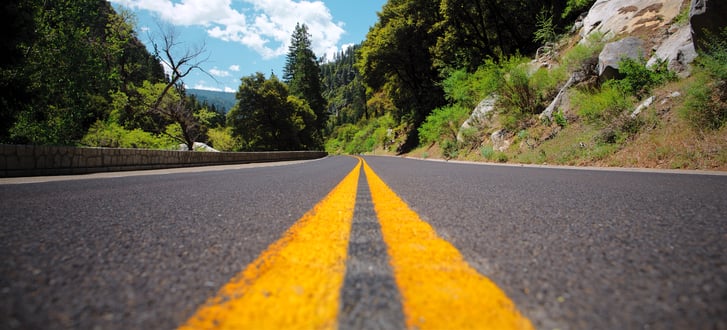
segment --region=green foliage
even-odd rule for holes
[[[527,72],[522,58],[514,57],[508,61],[501,64],[506,71],[505,81],[499,92],[498,104],[500,108],[499,110],[503,116],[502,124],[509,130],[516,130],[521,127],[524,121],[532,115],[540,112],[544,108],[541,102],[544,94],[540,92],[534,84]]]
[[[457,136],[459,129],[462,124],[468,117],[470,113],[469,109],[457,105],[453,106],[448,106],[436,109],[428,116],[423,124],[418,129],[420,143],[424,145],[436,142],[441,143],[447,141],[457,141]]]
[[[701,52],[697,60],[697,65],[694,82],[688,86],[684,105],[679,111],[682,118],[686,119],[696,131],[722,128],[727,122],[727,28],[724,28],[719,36],[711,36],[705,46],[706,51]]]
[[[578,14],[583,11],[591,7],[596,0],[567,0],[565,9],[562,14],[562,17],[565,18],[573,14]]]
[[[561,108],[558,111],[553,114],[553,118],[555,123],[559,126],[562,127],[566,127],[567,125],[567,119],[564,114]]]
[[[480,148],[480,153],[483,158],[487,160],[492,160],[495,153],[495,152],[492,146],[488,145],[487,145]]]
[[[313,114],[314,122],[307,123],[302,130],[306,130],[302,135],[307,138],[302,143],[308,148],[314,149],[319,148],[322,144],[323,130],[327,122],[327,109],[326,102],[322,95],[322,91],[319,65],[315,55],[312,50],[311,37],[305,24],[296,24],[291,40],[284,70],[283,80],[287,83],[291,95],[295,96],[306,101]]]
[[[439,1],[388,1],[379,13],[379,20],[369,31],[359,51],[360,58],[358,64],[363,80],[373,93],[380,91],[385,92],[394,105],[394,119],[399,123],[403,123],[418,127],[424,120],[431,110],[441,106],[445,103],[443,91],[439,84],[439,73],[434,67],[430,50],[436,42],[438,33],[431,28],[440,20]],[[402,150],[409,150],[416,145],[416,130],[410,130],[410,134],[402,146]]]
[[[371,152],[377,148],[381,148],[388,149],[391,145],[392,141],[394,137],[395,123],[393,119],[389,114],[384,116],[354,124],[344,124],[336,128],[326,142],[326,152],[337,154],[339,153],[356,154]]]
[[[176,149],[176,145],[175,141],[167,137],[157,135],[137,129],[129,130],[124,128],[117,123],[97,121],[90,128],[86,135],[81,139],[80,144],[84,146],[95,147],[126,148],[165,149]]]
[[[483,64],[473,73],[469,73],[463,69],[452,71],[447,78],[443,80],[442,85],[447,100],[452,104],[457,104],[464,107],[471,108],[475,107],[479,101],[493,93],[497,92],[504,83],[502,68],[490,59]]]
[[[546,44],[555,42],[558,38],[553,21],[553,15],[550,10],[542,9],[536,17],[536,26],[537,30],[535,30],[533,40],[537,43],[542,44]]]
[[[491,0],[444,0],[432,2],[439,4],[440,19],[431,29],[436,32],[437,44],[431,48],[435,65],[440,68],[464,68],[469,72],[473,72],[487,59],[502,60],[519,52],[527,54],[535,52],[539,45],[532,42],[532,36],[539,30],[545,32],[543,28],[534,24],[533,19],[541,12],[542,8],[550,8],[556,3],[547,0],[513,1]],[[551,39],[556,30],[565,23],[549,20],[551,31],[543,34],[547,39]]]
[[[497,151],[499,152],[495,152],[493,156],[493,160],[500,163],[505,163],[509,161],[509,157],[505,153],[501,152]]]
[[[646,59],[642,59],[636,60],[628,58],[624,58],[619,63],[619,72],[624,78],[610,81],[606,83],[618,85],[618,88],[630,95],[642,97],[649,93],[653,87],[660,85],[669,81],[673,81],[677,79],[676,74],[668,70],[668,61],[658,61],[656,65],[651,69],[646,67]]]
[[[331,115],[329,122],[328,132],[332,131],[332,127],[346,123],[355,123],[365,117],[378,116],[382,115],[387,112],[390,112],[391,108],[385,109],[381,107],[373,106],[367,108],[367,102],[366,87],[363,82],[359,72],[355,65],[357,58],[357,52],[361,45],[354,45],[334,55],[333,61],[321,64],[323,95],[328,104],[328,111]],[[381,94],[372,95],[372,99]]]
[[[608,84],[603,86],[600,90],[590,91],[574,90],[571,97],[571,101],[574,107],[578,109],[578,114],[590,123],[604,126],[623,113],[631,108],[634,102],[632,97],[629,96],[617,87]]]
[[[679,114],[683,118],[697,131],[718,129],[727,123],[727,99],[723,99],[727,92],[727,88],[724,82],[720,83],[716,83],[712,80],[704,73],[700,73],[695,79],[693,83],[688,86],[686,93],[686,98],[684,104],[679,110]],[[720,101],[720,93],[723,97]]]
[[[232,136],[232,129],[229,127],[217,127],[209,130],[208,135],[209,144],[214,148],[220,151],[234,151],[240,149],[240,142]]]
[[[243,150],[261,151],[284,150],[298,150],[307,148],[312,146],[305,145],[303,141],[310,141],[315,139],[306,128],[314,123],[315,115],[306,102],[299,98],[290,96],[287,87],[273,75],[268,80],[261,72],[251,76],[243,77],[237,95],[238,103],[227,115],[227,123],[232,129],[233,136],[241,140]]]
[[[448,139],[444,139],[446,140],[442,141],[441,146],[445,159],[453,159],[458,157],[459,153],[459,148],[458,144],[456,140]]]
[[[697,59],[697,63],[702,70],[714,79],[718,81],[727,82],[727,27],[725,27],[716,35],[708,35],[707,41],[703,45],[705,50],[700,52],[700,55]]]
[[[585,43],[579,43],[566,52],[563,56],[560,64],[565,67],[568,72],[580,71],[589,72],[595,72],[598,59],[598,55],[603,49],[605,42],[604,35],[601,33],[591,33]]]

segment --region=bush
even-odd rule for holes
[[[161,149],[176,149],[176,143],[171,139],[140,130],[141,129],[128,130],[116,123],[110,123],[98,121],[90,127],[88,133],[81,139],[81,145],[93,147],[128,148]]]
[[[451,72],[448,76],[442,83],[443,90],[448,101],[452,104],[458,105],[467,108],[474,108],[480,100],[497,91],[503,83],[502,73],[501,67],[490,59],[486,63],[479,67],[477,71],[473,73],[469,73],[462,69]]]
[[[558,111],[554,113],[553,117],[554,121],[558,126],[563,127],[567,126],[567,119],[564,114],[561,108]]]
[[[719,36],[710,36],[709,41],[704,45],[707,51],[701,52],[697,60],[698,66],[695,73],[695,80],[687,89],[685,102],[679,112],[682,118],[686,119],[695,130],[712,129],[718,129],[727,123],[727,27],[722,30]]]
[[[457,157],[459,153],[459,148],[456,140],[452,140],[448,139],[443,141],[441,145],[445,159],[452,159]]]
[[[470,110],[460,106],[449,106],[436,109],[427,117],[425,121],[418,129],[420,144],[424,145],[436,142],[441,143],[447,139],[456,141],[458,132],[461,125],[470,116]]]
[[[569,72],[580,71],[591,72],[596,70],[598,55],[601,51],[605,43],[604,40],[604,35],[600,33],[594,33],[590,35],[585,43],[580,43],[576,45],[564,54],[561,63],[566,69]]]
[[[697,76],[694,82],[687,87],[685,102],[679,110],[679,115],[684,118],[696,131],[718,129],[727,123],[727,101],[719,96],[719,94],[725,95],[726,84],[723,82],[716,82],[709,79],[704,73]]]
[[[212,147],[220,151],[232,151],[237,150],[241,147],[239,141],[232,136],[232,129],[228,127],[219,127],[208,130],[208,139]]]
[[[606,84],[598,91],[588,91],[574,90],[571,101],[574,107],[578,109],[578,114],[591,124],[595,124],[603,126],[609,123],[624,112],[630,109],[633,105],[633,98],[627,95],[617,87]]]
[[[499,151],[494,153],[494,161],[501,163],[505,163],[508,162],[509,158],[505,153]]]
[[[487,160],[491,160],[495,152],[494,151],[493,147],[488,145],[489,146],[483,146],[480,150],[480,152],[483,158],[484,158]]]
[[[668,70],[668,62],[659,60],[653,68],[647,68],[645,59],[636,60],[628,58],[625,58],[619,62],[619,73],[623,75],[623,79],[606,82],[617,86],[626,93],[641,98],[650,92],[652,88],[661,84],[678,79],[676,74]]]

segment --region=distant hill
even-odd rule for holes
[[[193,89],[186,89],[187,93],[194,95],[201,104],[205,102],[211,105],[215,105],[218,109],[222,109],[226,113],[235,105],[236,101],[236,94],[228,92]]]

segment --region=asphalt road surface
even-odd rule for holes
[[[447,243],[480,275],[492,281],[512,301],[521,315],[537,329],[727,329],[727,176],[515,167],[445,163],[385,157],[364,157],[372,172],[365,172],[354,157],[330,157],[320,160],[265,167],[242,167],[223,170],[137,175],[131,172],[115,178],[87,176],[48,182],[0,184],[0,329],[169,329],[182,326],[235,279],[257,280],[261,275],[246,277],[253,264],[264,274],[259,256],[275,255],[278,247],[300,240],[306,224],[315,234],[331,217],[308,218],[311,214],[337,214],[346,260],[331,274],[342,284],[334,324],[342,328],[403,328],[421,320],[411,320],[405,284],[397,277],[398,261],[386,252],[396,243],[385,239],[392,229],[376,216],[383,202],[373,203],[382,188],[371,181],[374,173]],[[346,187],[357,191],[355,200],[322,205],[332,195],[350,195]],[[423,270],[431,257],[424,252],[417,256]],[[324,260],[329,248],[312,251]],[[351,209],[356,205],[351,218],[336,210]],[[451,309],[443,312],[455,316],[464,310]],[[341,264],[332,251],[333,265]],[[287,262],[300,257],[286,254]],[[261,292],[266,298],[276,293]]]

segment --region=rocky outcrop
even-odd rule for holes
[[[723,0],[692,0],[690,11],[690,22],[692,29],[694,44],[697,49],[701,49],[706,41],[709,39],[709,34],[718,35],[721,29],[725,28],[726,24],[725,22],[727,15],[727,1]]]
[[[596,32],[600,32],[608,37],[612,37],[623,34],[628,35],[637,33],[641,34],[648,35],[650,31],[654,31],[667,25],[679,14],[682,0],[598,0],[591,8],[586,16],[583,20],[583,28],[580,35],[585,39],[590,34]]]
[[[677,28],[675,32],[668,36],[657,48],[647,63],[649,67],[654,65],[660,60],[668,61],[668,66],[669,70],[677,73],[683,78],[689,75],[691,70],[689,64],[692,63],[697,56],[692,37],[691,27],[687,24]]]
[[[463,131],[469,128],[474,127],[478,127],[487,120],[491,112],[495,110],[495,107],[497,99],[497,95],[491,95],[481,101],[475,108],[470,116],[461,126],[458,133],[457,139],[460,143],[464,141]]]
[[[640,38],[634,37],[628,37],[617,41],[606,44],[603,49],[598,58],[598,71],[599,79],[604,80],[618,78],[619,74],[618,70],[620,61],[625,58],[638,59],[645,56],[644,43]]]

